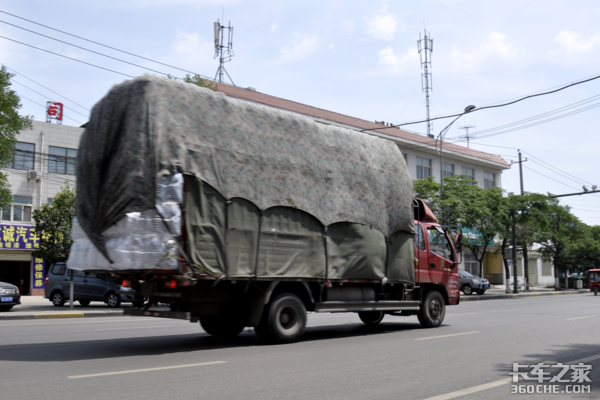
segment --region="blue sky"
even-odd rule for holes
[[[494,104],[600,74],[600,34],[597,22],[600,11],[600,1],[482,1],[460,0],[401,1],[250,1],[186,0],[22,1],[4,0],[0,10],[148,58],[213,77],[219,64],[214,59],[212,23],[223,16],[234,26],[234,59],[225,66],[237,86],[253,87],[262,92],[369,120],[381,120],[398,123],[425,118],[424,95],[421,91],[419,57],[415,44],[425,27],[434,39],[431,116],[458,111],[470,104],[481,106]],[[491,137],[474,139],[470,146],[515,161],[518,147],[530,161],[524,163],[525,190],[537,192],[568,193],[581,191],[582,185],[600,184],[598,112],[595,107],[572,116]],[[67,107],[65,124],[76,125],[87,121],[88,110],[114,85],[128,78],[0,38],[0,61],[20,74],[13,86],[23,98],[23,112],[43,121],[46,100],[62,101]],[[447,134],[449,140],[463,134],[458,125],[473,125],[472,134],[546,113],[600,94],[600,79],[559,92],[509,106],[476,112],[460,119]],[[0,35],[135,77],[148,71],[0,23]],[[0,20],[174,76],[184,76],[184,72],[120,53],[39,26],[0,12]],[[561,202],[573,206],[573,212],[587,224],[600,224],[600,194],[564,198]],[[519,191],[518,167],[503,173],[503,187],[509,191]],[[69,99],[61,98],[25,78],[30,78]],[[435,121],[433,130],[437,134],[446,124]],[[425,125],[410,125],[410,130],[425,132]],[[600,102],[594,99],[571,110]]]

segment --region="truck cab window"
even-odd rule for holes
[[[428,236],[430,248],[430,251],[442,257],[451,261],[455,261],[454,260],[452,249],[447,237],[445,234],[434,227],[429,227],[427,231],[428,231]]]
[[[426,251],[423,233],[422,229],[420,225],[415,225],[415,242],[420,250]]]

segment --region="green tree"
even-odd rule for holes
[[[19,96],[11,88],[11,78],[15,75],[8,72],[5,66],[0,66],[0,165],[5,166],[12,162],[16,140],[16,136],[18,132],[23,130],[32,129],[32,116],[21,116],[17,111],[22,107]],[[10,190],[10,186],[4,173],[0,172],[0,207],[13,203]]]
[[[41,208],[34,210],[33,215],[36,222],[36,232],[43,232],[40,239],[40,246],[38,251],[36,251],[35,256],[45,258],[47,262],[52,263],[60,261],[66,261],[72,243],[71,236],[71,227],[72,221],[75,215],[75,189],[69,187],[68,182],[54,198],[51,204],[44,204]]]
[[[198,86],[207,88],[216,92],[218,91],[218,85],[214,82],[204,79],[199,75],[197,74],[192,75],[186,74],[186,75],[183,79],[184,82],[194,84]],[[166,76],[170,79],[178,79],[170,75],[168,75]]]

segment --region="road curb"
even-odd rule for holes
[[[523,298],[534,296],[562,295],[572,294],[576,294],[591,293],[589,290],[585,290],[581,290],[571,291],[553,291],[536,293],[524,294],[512,294],[490,295],[482,295],[465,297],[461,296],[460,302],[469,301],[493,300],[500,299]]]
[[[54,313],[43,314],[35,313],[22,315],[0,315],[0,322],[4,320],[18,320],[41,319],[83,318],[96,317],[109,317],[122,316],[124,315],[122,310],[116,312],[110,312],[94,313],[76,312],[68,313],[70,312]]]

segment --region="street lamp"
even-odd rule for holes
[[[476,109],[476,106],[472,105],[468,105],[464,110],[464,112],[459,115],[440,132],[437,137],[436,141],[440,140],[440,173],[441,193],[441,197],[443,200],[444,193],[443,170],[443,142],[445,135],[452,124],[457,120],[463,115],[472,111]]]

